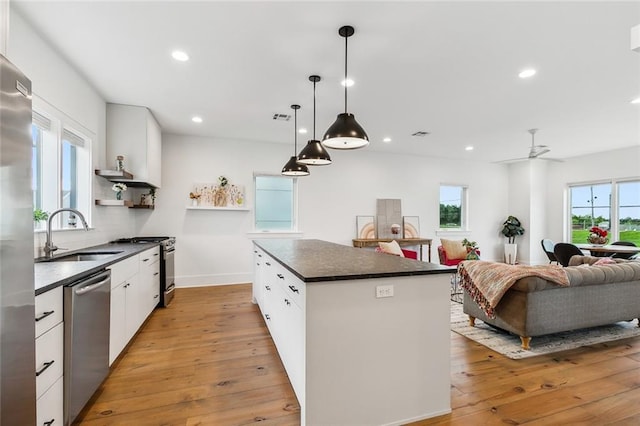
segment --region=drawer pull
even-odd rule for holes
[[[150,259],[148,258],[144,259],[143,258],[143,262],[146,262]]]
[[[269,291],[271,291],[271,290],[270,286],[266,285],[265,284],[265,289]]]
[[[55,420],[56,419],[52,419],[52,420],[44,422],[43,425],[44,426],[49,426],[53,425],[53,424]]]
[[[157,294],[155,296],[154,294],[154,299],[156,299],[160,296]]]
[[[256,263],[257,266],[260,266],[260,263]]]
[[[290,306],[291,304],[289,300],[288,299],[284,299],[284,303],[285,302],[287,306]]]
[[[268,266],[270,266],[272,265],[268,262],[266,262],[267,267]]]
[[[284,276],[281,274],[277,274],[277,277],[284,280]]]
[[[35,322],[38,322],[44,319],[49,316],[55,312],[54,310],[50,311],[45,311],[40,317],[36,317],[35,320]]]
[[[257,254],[259,255],[257,256],[261,258],[263,256],[261,254]]]
[[[51,360],[53,361],[45,362],[43,367],[41,370],[37,371],[36,372],[36,377],[38,377],[40,375],[52,365],[54,364],[55,360]]]
[[[269,314],[265,314],[265,318],[268,320],[270,320],[270,318]]]
[[[295,293],[299,293],[299,291],[295,286],[291,285],[289,286],[288,286],[291,290],[291,291]]]
[[[159,275],[159,272],[156,272],[152,275],[156,276]]]

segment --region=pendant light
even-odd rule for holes
[[[320,141],[316,139],[316,83],[321,80],[321,77],[316,75],[310,75],[309,80],[313,82],[314,91],[313,116],[313,139],[308,141],[307,145],[303,149],[298,156],[298,163],[309,165],[329,165],[332,161],[329,154]]]
[[[345,39],[345,59],[344,96],[345,109],[344,113],[338,114],[337,119],[324,135],[322,144],[328,148],[348,150],[349,149],[355,149],[364,147],[369,144],[369,139],[365,131],[357,122],[354,115],[347,112],[347,43],[348,37],[352,36],[355,32],[353,26],[343,26],[338,31],[339,35]]]
[[[305,164],[301,164],[297,163],[297,159],[296,155],[297,151],[297,110],[300,109],[300,105],[295,104],[290,106],[294,111],[294,156],[291,156],[290,160],[286,163],[282,170],[281,174],[287,176],[306,176],[310,174],[308,168]]]

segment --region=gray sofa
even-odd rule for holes
[[[463,301],[463,310],[469,317],[470,325],[474,326],[475,318],[520,336],[523,349],[528,349],[532,337],[565,331],[609,324],[639,318],[640,323],[640,261],[629,261],[616,259],[616,264],[591,266],[601,258],[586,256],[573,256],[566,270],[570,283],[570,287],[562,287],[537,277],[529,277],[518,280],[505,294],[495,308],[496,318],[489,318],[465,290]]]

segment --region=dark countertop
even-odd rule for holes
[[[57,254],[54,258],[59,257],[63,257],[70,254],[90,251],[94,252],[105,251],[121,251],[121,253],[116,254],[106,259],[97,261],[83,261],[75,262],[71,261],[47,262],[39,262],[39,258],[34,265],[35,279],[35,296],[60,286],[68,284],[88,276],[103,269],[108,266],[140,253],[155,246],[157,246],[161,243],[108,243],[104,244],[71,251],[65,251]]]
[[[307,283],[314,282],[404,276],[438,274],[455,272],[456,268],[437,264],[424,262],[347,246],[319,240],[289,239],[264,239],[253,242],[300,279]]]

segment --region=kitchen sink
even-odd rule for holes
[[[43,259],[43,261],[48,262],[69,262],[92,261],[97,261],[107,259],[112,256],[122,253],[122,251],[102,251],[98,252],[83,252],[66,255],[49,259]]]

